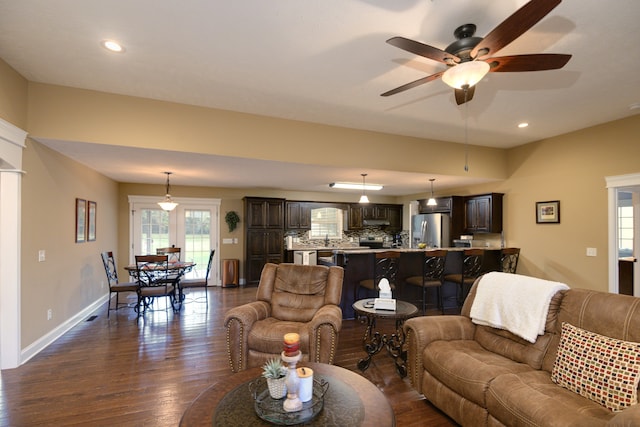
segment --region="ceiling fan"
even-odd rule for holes
[[[483,38],[473,36],[477,27],[473,24],[466,24],[457,28],[453,33],[457,40],[447,46],[444,50],[402,37],[393,37],[386,42],[406,51],[446,64],[447,69],[406,84],[380,95],[385,97],[396,94],[440,78],[447,84],[455,89],[455,98],[458,105],[470,101],[473,97],[476,83],[480,81],[487,72],[514,72],[550,70],[562,68],[572,56],[567,54],[535,54],[515,55],[495,57],[495,54],[529,29],[544,17],[559,4],[562,0],[531,0],[501,23]]]

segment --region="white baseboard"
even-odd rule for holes
[[[67,320],[45,335],[21,351],[21,365],[25,363],[59,338],[79,323],[85,320],[93,312],[107,302],[110,295],[106,294],[83,310]]]

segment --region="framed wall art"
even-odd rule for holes
[[[75,227],[75,243],[82,243],[86,241],[86,222],[87,214],[86,216],[87,205],[86,200],[82,199],[76,198],[75,209],[76,214]]]
[[[89,201],[87,205],[87,241],[96,241],[96,223],[97,207],[97,203],[93,201]]]
[[[546,201],[544,202],[536,202],[536,223],[560,223],[560,201]]]

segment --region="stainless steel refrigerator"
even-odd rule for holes
[[[443,213],[428,213],[426,214],[418,214],[412,216],[411,242],[411,248],[417,248],[419,243],[425,243],[427,247],[438,248],[451,246],[450,233],[450,218],[449,214]]]

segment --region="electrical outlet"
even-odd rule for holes
[[[46,259],[46,254],[45,250],[39,250],[38,253],[38,261],[40,262],[44,262]]]
[[[53,314],[52,309],[48,309],[47,312],[47,320],[51,320],[53,318]]]
[[[597,248],[588,248],[590,247],[586,248],[586,256],[594,257],[597,256]]]

